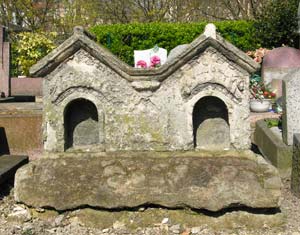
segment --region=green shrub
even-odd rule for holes
[[[297,29],[297,11],[299,0],[272,0],[264,9],[264,10],[255,24],[257,35],[259,39],[262,46],[268,48],[279,47],[283,45],[292,46],[298,46],[296,44],[298,36]]]
[[[151,48],[155,45],[165,48],[168,52],[178,45],[190,43],[203,32],[206,24],[206,22],[201,22],[199,23],[152,23],[142,24],[138,23],[128,24],[102,25],[98,25],[91,28],[90,30],[96,37],[98,42],[109,49],[114,54],[122,60],[130,65],[133,65],[133,51],[147,49]],[[255,31],[253,26],[253,22],[245,21],[224,21],[215,23],[217,29],[223,37],[231,42],[242,50],[254,50],[260,46],[255,35]]]
[[[265,120],[267,124],[268,128],[277,127],[281,128],[282,124],[282,122],[281,118],[277,119],[267,119]]]
[[[29,68],[39,60],[49,53],[52,49],[56,48],[53,40],[57,34],[52,33],[48,34],[38,33],[25,32],[14,35],[12,45],[12,76],[23,75],[29,75]]]
[[[239,20],[241,21],[224,21],[216,22],[215,24],[219,33],[227,40],[243,51],[247,51],[254,50],[260,47],[261,46],[258,39],[256,35],[256,30],[254,26],[254,22],[252,21],[245,21]]]
[[[206,22],[198,23],[151,23],[143,24],[139,23],[127,24],[101,25],[93,26],[90,30],[96,37],[98,42],[109,49],[111,52],[130,65],[133,65],[133,51],[147,49],[151,48],[155,45],[165,48],[169,51],[178,45],[190,43],[204,31]],[[54,41],[56,37],[53,33],[50,34],[25,32],[13,35],[12,50],[12,76],[23,75],[28,75],[30,67],[47,54],[55,47]],[[252,22],[246,21],[223,21],[215,23],[219,32],[223,37],[231,42],[242,50],[253,50],[259,47]]]

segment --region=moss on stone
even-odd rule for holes
[[[151,142],[163,142],[163,138],[160,132],[159,133],[160,129],[158,128],[153,127],[155,126],[151,126],[148,124],[152,123],[148,121],[144,115],[142,115],[139,120],[138,125],[139,123],[140,129],[142,134],[150,134],[152,138]]]

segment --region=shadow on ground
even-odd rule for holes
[[[0,184],[0,200],[1,200],[5,197],[9,195],[14,186],[14,179],[11,179],[2,184]]]

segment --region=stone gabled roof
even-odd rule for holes
[[[120,75],[129,81],[152,80],[162,81],[182,66],[204,51],[207,47],[213,47],[231,61],[244,69],[250,73],[257,71],[260,67],[260,65],[253,61],[250,57],[217,34],[213,24],[207,24],[205,32],[188,45],[187,49],[181,54],[175,57],[157,69],[142,69],[134,68],[122,61],[105,48],[94,41],[94,37],[82,28],[78,26],[74,28],[74,32],[72,36],[65,41],[36,64],[31,67],[30,72],[31,76],[36,77],[41,77],[45,76],[51,72],[66,59],[74,54],[80,49],[84,49],[104,64],[105,64]]]

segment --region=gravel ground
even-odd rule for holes
[[[159,221],[151,227],[142,228],[138,228],[133,231],[126,228],[126,224],[116,223],[111,227],[103,229],[90,228],[83,226],[77,218],[72,216],[72,212],[66,212],[62,214],[56,214],[43,218],[35,216],[34,214],[43,214],[41,210],[34,213],[34,210],[30,210],[22,205],[15,204],[13,198],[13,189],[12,184],[6,184],[0,188],[0,235],[8,235],[12,234],[23,235],[50,235],[54,234],[61,235],[65,234],[72,235],[74,234],[79,235],[119,235],[123,234],[148,235],[168,234],[173,235],[190,235],[194,234],[209,235],[229,235],[227,234],[236,235],[265,235],[269,234],[292,235],[300,235],[300,200],[293,196],[289,190],[290,180],[284,179],[283,181],[284,185],[283,194],[284,198],[281,209],[283,213],[287,216],[287,221],[286,226],[282,229],[274,229],[266,227],[256,229],[251,231],[247,230],[242,226],[234,231],[230,230],[215,231],[205,226],[186,228],[179,224],[172,224],[167,221]]]

